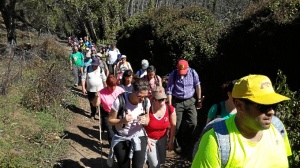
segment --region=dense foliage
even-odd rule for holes
[[[159,65],[165,65],[162,67],[157,65],[157,70],[162,74],[170,72],[179,58],[190,60],[191,64],[199,70],[202,64],[214,56],[216,49],[218,36],[220,33],[221,27],[213,15],[209,13],[206,9],[198,6],[193,6],[177,10],[166,7],[151,11],[142,15],[130,19],[125,23],[123,28],[119,32],[118,37],[118,46],[121,51],[129,56],[129,60],[134,66],[134,70],[140,68],[140,61],[145,58],[149,60],[150,64]]]

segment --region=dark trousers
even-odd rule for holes
[[[114,134],[112,127],[109,123],[108,121],[109,113],[105,111],[104,110],[102,106],[100,106],[101,122],[101,127],[102,131],[107,130],[108,137],[108,141],[110,145],[111,143],[111,141]]]
[[[122,141],[115,145],[114,149],[114,153],[117,159],[119,168],[130,168],[130,160],[129,156],[131,143],[130,141]],[[132,164],[132,168],[143,168],[145,161],[147,141],[147,139],[144,135],[143,137],[139,137],[141,141],[141,150],[139,151],[134,151],[133,153]]]
[[[97,108],[92,105],[92,101],[95,97],[95,92],[90,92],[88,91],[87,93],[90,106],[91,113],[91,117],[94,117],[96,113]]]
[[[109,72],[109,74],[114,74],[114,64],[107,64]]]
[[[176,109],[176,115],[177,119],[176,124],[176,139],[183,152],[190,153],[193,149],[193,145],[194,143],[192,138],[196,127],[197,125],[197,112],[195,104],[195,98],[191,98],[183,100],[184,99],[178,99],[174,97],[173,98],[173,103],[172,103]]]

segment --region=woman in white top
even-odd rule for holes
[[[131,65],[126,59],[126,55],[122,55],[121,58],[120,62],[118,62],[116,69],[117,79],[122,79],[122,77],[123,73],[127,70],[129,70],[133,71]]]
[[[115,135],[113,136],[112,143],[109,154],[107,164],[111,166],[113,155],[115,155],[118,162],[118,167],[126,168],[130,168],[130,164],[132,164],[132,168],[142,168],[145,163],[146,158],[147,136],[145,131],[144,126],[148,125],[149,121],[149,116],[150,102],[147,97],[148,95],[149,85],[148,81],[141,79],[136,79],[133,83],[133,89],[132,93],[125,93],[125,103],[121,106],[119,99],[120,98],[116,99],[109,114],[109,123],[115,127]],[[126,110],[121,112],[123,113],[118,115],[119,108],[123,107],[124,104]]]
[[[91,103],[95,96],[96,92],[100,91],[105,86],[106,76],[103,70],[102,72],[100,66],[99,68],[100,63],[98,58],[94,57],[92,60],[91,65],[86,67],[82,76],[82,93],[88,95],[88,99],[90,103],[91,114],[91,118],[95,119],[96,109]]]

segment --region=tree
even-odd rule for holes
[[[4,20],[4,23],[6,27],[7,33],[7,42],[12,46],[14,46],[16,44],[16,40],[15,23],[15,9],[17,1],[18,0],[1,0],[0,3],[0,9],[2,16]]]

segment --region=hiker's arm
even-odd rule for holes
[[[207,117],[207,123],[208,123],[215,118],[216,118],[217,113],[218,109],[218,108],[217,104],[213,104],[215,105],[212,105],[208,112]]]
[[[108,77],[109,73],[108,67],[105,61],[103,61],[104,65],[105,65],[105,69],[106,77]]]
[[[197,105],[197,109],[200,109],[202,106],[201,91],[201,85],[199,84],[200,85],[196,85],[197,102],[198,102]]]
[[[84,70],[84,72],[81,77],[82,92],[84,94],[88,93],[87,92],[85,87],[87,72],[86,73],[87,69],[87,66]]]
[[[134,119],[132,117],[131,114],[126,113],[124,117],[120,119],[118,118],[117,114],[120,107],[119,107],[120,105],[118,97],[114,102],[112,106],[110,113],[109,111],[109,116],[108,120],[109,124],[114,125],[121,125],[126,124]]]
[[[175,136],[176,124],[176,116],[175,107],[174,109],[173,107],[174,111],[170,116],[170,132],[169,136],[168,149],[170,151],[172,151],[174,147]]]
[[[172,95],[167,95],[167,101],[170,106],[172,103]]]
[[[166,90],[168,104],[171,105],[172,103],[172,93],[175,85],[174,81],[174,77],[176,74],[174,76],[174,72],[175,71],[171,72],[168,80],[168,84]]]

